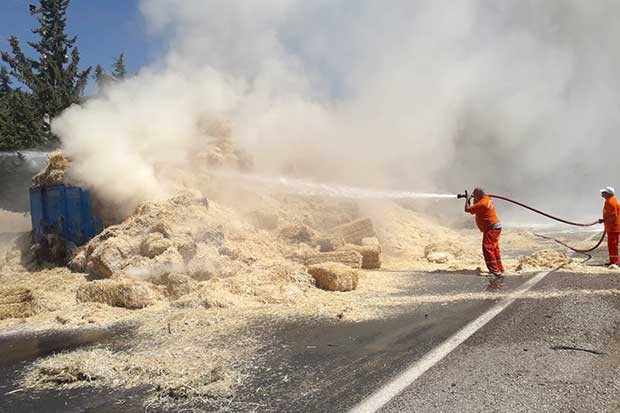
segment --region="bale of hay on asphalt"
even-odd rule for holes
[[[462,257],[464,254],[464,250],[457,244],[448,240],[444,240],[446,241],[434,242],[426,245],[424,249],[424,255],[427,259],[430,257],[439,253],[443,255],[447,255],[450,259]]]
[[[338,251],[321,253],[317,253],[306,257],[305,264],[309,266],[329,262],[334,262],[343,264],[351,268],[362,268],[362,256],[359,252],[351,250]]]
[[[436,264],[444,264],[450,262],[454,260],[454,256],[446,252],[438,251],[428,253],[425,257],[428,262]]]
[[[34,297],[31,290],[23,287],[0,287],[0,319],[15,318],[24,318],[32,316],[34,313]]]
[[[572,263],[573,260],[562,253],[554,250],[547,249],[545,250],[538,251],[529,256],[524,256],[518,257],[518,263],[515,271],[524,271],[542,269],[551,269],[558,268],[564,265]]]
[[[368,218],[365,218],[335,227],[329,232],[332,234],[336,234],[342,237],[345,243],[361,245],[363,238],[376,237],[376,234],[372,220]]]
[[[116,307],[122,307],[130,309],[139,309],[153,304],[156,298],[155,294],[151,288],[146,284],[133,281],[115,280],[108,279],[95,281],[80,286],[77,291],[76,297],[79,302],[97,302],[106,304]]]
[[[310,273],[315,280],[318,287],[325,290],[332,291],[342,291],[340,292],[350,291],[356,289],[358,284],[358,271],[340,263],[334,262],[327,262],[325,263],[313,265],[308,268],[308,273]]]
[[[95,349],[91,350],[77,350],[73,352],[62,353],[38,360],[32,367],[27,368],[24,380],[26,386],[42,388],[55,388],[59,385],[63,388],[72,388],[79,387],[85,383],[94,384],[98,382],[104,382],[115,375],[118,367],[114,356],[111,351],[102,349]]]
[[[379,245],[362,245],[346,244],[339,249],[344,250],[350,250],[355,251],[361,254],[362,258],[361,268],[366,269],[377,269],[381,267],[381,249]]]

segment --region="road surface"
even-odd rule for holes
[[[433,274],[403,273],[417,288],[401,294],[447,297],[445,301],[421,304],[402,309],[402,315],[389,320],[355,323],[341,321],[259,326],[255,333],[271,337],[251,373],[254,378],[243,385],[235,399],[222,402],[197,402],[193,411],[328,412],[348,412],[365,400],[393,388],[394,380],[465,327],[482,317],[526,283],[536,281],[525,299],[517,299],[434,363],[414,381],[401,383],[402,389],[368,411],[460,412],[477,411],[567,412],[620,411],[620,295],[620,274],[607,273],[603,267],[600,275],[582,275],[554,272],[533,281],[535,275],[507,277],[505,288],[495,293],[495,299],[482,299],[488,282],[484,277],[464,274]],[[149,389],[134,389],[119,393],[108,389],[34,393],[20,392],[5,394],[19,387],[15,381],[28,362],[3,369],[0,384],[0,411],[49,411],[80,412],[143,411],[142,402]],[[452,301],[448,297],[463,292],[472,293],[472,299]]]

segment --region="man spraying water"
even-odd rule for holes
[[[486,265],[490,273],[498,277],[502,275],[504,271],[500,253],[499,240],[501,234],[502,224],[497,216],[493,200],[485,192],[482,188],[475,188],[471,195],[466,194],[464,211],[475,216],[477,226],[483,234],[482,247]],[[469,205],[472,196],[474,201],[474,205]]]
[[[608,266],[613,269],[617,269],[619,261],[618,244],[620,236],[620,204],[615,196],[615,189],[609,186],[600,190],[601,195],[605,200],[603,212],[603,218],[599,220],[599,223],[604,223],[608,241],[609,262]]]

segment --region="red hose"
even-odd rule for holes
[[[595,225],[599,223],[598,220],[591,223],[578,223],[566,220],[556,217],[524,204],[506,197],[501,196],[497,195],[489,195],[490,197],[503,200],[512,203],[529,210],[554,220],[570,225],[582,227],[587,227]]]
[[[606,235],[606,231],[603,231],[600,240],[592,247],[588,249],[578,249],[571,246],[560,240],[540,234],[533,234],[536,236],[546,239],[551,240],[577,253],[583,254],[589,257],[582,262],[583,263],[588,261],[593,257],[589,253],[597,249],[602,243]]]

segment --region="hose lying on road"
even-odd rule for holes
[[[522,203],[509,198],[497,195],[489,195],[490,197],[503,200],[512,203],[529,210],[554,220],[570,225],[582,227],[589,227],[598,224],[598,220],[591,223],[578,223],[566,220],[549,214]],[[539,237],[554,241],[575,252],[586,255],[588,258],[582,262],[586,262],[592,258],[591,252],[597,249],[602,243],[606,234],[604,230],[601,237],[594,247],[584,250],[575,248],[557,239],[538,234],[533,234]]]
[[[593,257],[589,253],[597,249],[602,243],[605,238],[606,233],[604,230],[600,239],[594,247],[584,250],[575,248],[557,239],[543,235],[539,234],[534,234],[535,236],[546,239],[551,240],[562,245],[567,248],[577,253],[586,255],[588,257],[582,263],[589,261]]]

